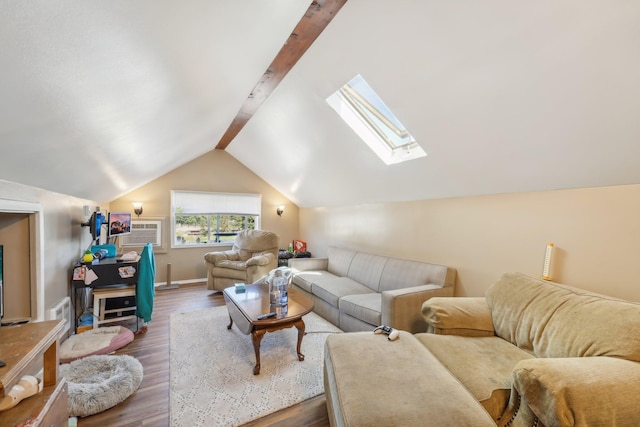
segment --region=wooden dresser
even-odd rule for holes
[[[43,391],[20,402],[16,407],[0,413],[0,426],[25,426],[66,427],[68,423],[68,402],[67,385],[64,378],[59,378],[59,370],[58,337],[64,329],[64,320],[53,320],[6,327],[0,327],[0,360],[5,362],[6,366],[0,368],[0,398],[10,391],[12,386],[18,382],[23,375],[33,375],[43,369]]]

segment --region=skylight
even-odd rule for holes
[[[388,165],[427,156],[425,152],[369,85],[361,75],[358,75],[325,100],[375,153]]]

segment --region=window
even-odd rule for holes
[[[261,206],[261,196],[257,194],[216,193],[185,191],[171,191],[173,234],[172,247],[181,247],[201,245],[231,244],[239,231],[247,229],[259,229],[259,222]]]
[[[413,137],[400,122],[373,90],[361,75],[358,75],[325,100],[379,157],[387,164],[393,164],[426,156],[426,152],[419,146]]]

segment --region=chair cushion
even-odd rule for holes
[[[224,260],[220,260],[215,263],[216,268],[217,267],[237,270],[246,270],[246,261],[240,261]]]
[[[213,277],[218,278],[233,279],[241,281],[245,281],[247,278],[247,272],[244,268],[243,270],[228,268],[222,268],[214,267],[211,272]]]
[[[242,249],[238,251],[238,256],[240,261],[246,261],[252,257],[253,256],[253,252],[252,251],[242,250]]]
[[[275,257],[277,256],[278,248],[278,235],[272,232],[261,230],[243,230],[238,233],[234,241],[234,249],[239,252],[241,250],[249,252],[273,251]]]

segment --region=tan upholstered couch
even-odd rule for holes
[[[289,266],[293,268],[292,282],[294,287],[314,300],[314,311],[345,331],[370,331],[382,324],[413,332],[426,331],[426,325],[420,313],[420,307],[425,300],[435,296],[453,296],[456,273],[454,269],[441,265],[368,254],[338,247],[329,247],[327,258],[296,258],[289,260]]]
[[[640,304],[616,299],[509,272],[490,287],[483,298],[433,298],[424,303],[422,311],[432,333],[404,334],[395,342],[374,342],[379,336],[352,334],[333,335],[328,338],[325,351],[325,391],[332,425],[376,425],[376,417],[384,413],[378,406],[383,402],[405,418],[404,410],[424,420],[417,425],[455,425],[564,426],[640,426]],[[466,415],[478,416],[479,404],[492,419],[492,423],[470,421]],[[369,363],[369,372],[360,367]],[[442,395],[455,396],[449,399],[441,399]],[[410,387],[414,393],[401,392]]]

